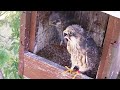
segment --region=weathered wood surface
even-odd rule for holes
[[[23,75],[24,71],[23,73],[24,69],[24,54],[25,50],[28,50],[28,44],[29,46],[28,42],[29,44],[29,38],[30,24],[31,12],[27,11],[28,12],[23,12],[21,16],[20,23],[20,41],[19,54],[19,74],[22,75]]]
[[[120,45],[119,41],[120,43],[119,35],[120,37],[120,19],[110,16],[107,30],[106,35],[103,46],[103,50],[102,54],[101,61],[98,72],[97,77],[98,78],[105,79],[103,78],[113,79],[117,78],[118,72],[119,74],[120,67],[119,63],[120,64],[119,54],[120,56],[120,51],[119,49]]]
[[[72,79],[72,75],[71,75],[68,73],[64,74],[66,75],[62,74],[63,73],[65,69],[66,68],[59,65],[56,63],[50,61],[44,58],[38,56],[32,53],[28,52],[24,54],[24,76],[31,79]],[[75,78],[78,79],[92,79],[90,78],[85,75],[79,74],[81,75]]]
[[[107,28],[108,18],[109,20],[109,15],[106,14],[98,11],[81,11],[81,16],[79,16],[80,18],[80,25],[84,26],[82,27],[84,28],[88,31],[91,32],[92,35],[91,35],[95,41],[98,46],[101,47],[102,47],[103,42],[105,34]]]
[[[112,46],[111,51],[111,62],[110,67],[107,74],[107,78],[112,79],[116,79],[119,73],[120,69],[120,19],[115,17],[111,17],[111,19],[115,20],[114,21],[110,23],[114,25],[113,27],[114,31],[114,35],[112,41],[112,45],[111,48]]]
[[[35,43],[36,36],[37,26],[37,11],[32,11],[31,14],[31,22],[30,27],[31,25],[30,32],[30,37],[29,40],[30,38],[29,45],[29,51],[32,52],[34,51]]]

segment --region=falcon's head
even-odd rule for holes
[[[58,27],[60,25],[61,25],[62,22],[60,17],[59,13],[54,13],[54,12],[50,15],[49,20],[49,25],[52,25]]]
[[[63,32],[63,34],[66,42],[67,41],[74,43],[79,43],[84,40],[84,36],[85,32],[81,26],[77,25],[70,25],[72,26],[68,26]]]

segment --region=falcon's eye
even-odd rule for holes
[[[61,21],[58,19],[56,20],[55,20],[51,23],[55,24]]]
[[[75,34],[72,32],[69,33],[70,36],[74,36]]]
[[[64,37],[68,34],[64,33]]]

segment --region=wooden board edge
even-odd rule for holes
[[[30,23],[31,12],[29,11],[23,11],[20,17],[20,41],[19,54],[19,58],[18,71],[19,75],[23,75],[24,71],[24,54],[25,50],[28,50],[28,45],[27,45],[29,42],[29,37]],[[25,36],[29,35],[28,36],[28,37]]]
[[[32,11],[31,16],[31,23],[30,36],[29,49],[30,52],[33,52],[35,45],[34,47],[35,43],[35,39],[36,37],[35,34],[36,36],[37,24],[37,16],[38,12],[36,11]]]
[[[72,79],[73,76],[72,75],[68,73],[66,74],[62,74],[64,71],[65,69],[66,68],[60,65],[58,65],[58,64],[46,59],[36,55],[30,52],[28,52],[24,54],[24,76],[28,77],[26,78],[35,79]],[[93,79],[85,75],[80,74],[80,77],[76,77],[76,79],[82,79],[80,78],[85,79]]]
[[[103,45],[103,49],[101,59],[98,70],[96,77],[98,79],[106,79],[107,78],[107,74],[108,74],[111,63],[110,64],[111,60],[110,62],[111,58],[110,56],[109,58],[109,55],[111,48],[112,43],[114,43],[114,37],[116,33],[114,31],[114,27],[115,23],[113,22],[116,22],[116,17],[110,16],[109,15],[109,19],[106,33],[105,38]]]

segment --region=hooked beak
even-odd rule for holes
[[[66,41],[70,40],[70,38],[69,34],[63,33],[64,37],[65,42]]]

